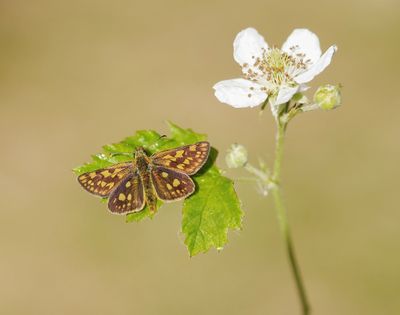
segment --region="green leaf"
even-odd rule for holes
[[[227,242],[227,233],[229,228],[236,229],[240,229],[243,215],[238,198],[235,191],[231,180],[221,175],[221,173],[214,166],[213,169],[201,176],[195,178],[198,190],[193,196],[185,200],[183,210],[182,230],[186,237],[185,240],[190,256],[193,256],[201,252],[207,252],[212,246],[221,250]]]
[[[138,212],[130,213],[126,215],[126,221],[127,223],[132,222],[138,222],[142,220],[147,217],[148,217],[151,219],[153,218],[156,213],[154,213],[150,212],[149,207],[146,205],[144,209]],[[157,205],[157,209],[159,209],[163,203],[162,202],[158,200]]]
[[[220,249],[226,244],[228,229],[240,229],[243,213],[231,180],[223,176],[221,172],[215,165],[218,152],[212,147],[207,163],[203,167],[193,178],[196,183],[196,192],[184,201],[183,212],[182,231],[185,235],[185,243],[191,256],[207,251],[212,247]],[[141,130],[120,142],[103,146],[103,153],[92,156],[92,161],[74,169],[77,175],[98,169],[120,162],[132,160],[134,151],[138,146],[142,146],[151,154],[159,151],[206,140],[206,135],[197,133],[190,129],[185,129],[167,121],[171,133],[170,137],[163,136],[152,130]],[[147,217],[152,218],[156,214],[150,212],[147,205],[143,211],[126,215],[126,222],[140,221]],[[163,205],[159,199],[157,210]]]
[[[171,122],[168,121],[167,123],[170,129],[171,133],[171,138],[175,141],[178,146],[194,143],[200,141],[206,140],[207,136],[204,134],[195,133],[192,129],[184,129]]]

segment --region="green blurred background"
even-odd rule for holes
[[[211,251],[207,254],[189,258],[180,233],[181,203],[165,205],[153,220],[127,224],[122,217],[110,215],[105,206],[80,188],[70,169],[84,162],[104,144],[118,141],[140,129],[153,129],[167,134],[166,119],[208,134],[213,145],[220,149],[219,165],[224,167],[223,154],[232,142],[238,142],[248,146],[253,163],[261,156],[271,163],[273,157],[274,122],[268,110],[260,117],[258,108],[237,110],[216,101],[211,87],[217,81],[239,76],[240,70],[232,57],[232,42],[238,31],[249,26],[256,27],[270,44],[281,45],[294,27],[307,27],[319,35],[323,51],[335,42],[340,49],[329,67],[313,84],[343,83],[343,107],[331,112],[311,112],[296,118],[289,127],[283,173],[285,193],[300,263],[315,314],[400,314],[400,283],[399,134],[399,52],[400,6],[397,0],[335,1],[153,1],[99,0],[39,1],[1,0],[0,5],[0,120],[1,151],[0,158],[1,209],[0,214],[0,314],[299,314],[299,305],[288,266],[271,199],[261,197],[253,187],[245,183],[236,184],[246,213],[241,232],[231,232],[229,243],[222,252]],[[241,172],[227,172],[232,176],[243,176]]]

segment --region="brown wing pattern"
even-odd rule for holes
[[[164,151],[156,153],[151,156],[152,161],[154,165],[166,167],[171,169],[191,175],[195,174],[204,164],[208,157],[210,149],[210,145],[208,142],[204,141],[189,145],[183,146],[169,150]]]
[[[78,180],[84,189],[93,194],[103,197],[107,197],[129,173],[133,172],[133,166],[132,162],[125,162],[123,163],[116,164],[109,167],[86,173],[83,174],[78,177]]]
[[[109,198],[108,205],[109,210],[113,213],[118,214],[125,214],[131,212],[137,212],[143,209],[145,204],[144,197],[144,191],[142,183],[140,177],[137,173],[132,173],[127,176],[111,194]]]
[[[152,169],[151,174],[151,179],[157,195],[160,200],[167,201],[178,200],[186,198],[194,192],[195,186],[191,178],[186,174],[169,169],[164,167],[157,167],[157,166]]]

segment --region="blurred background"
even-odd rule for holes
[[[224,153],[231,143],[238,142],[248,147],[254,164],[260,156],[272,163],[274,144],[274,122],[268,110],[261,116],[258,108],[238,110],[217,102],[211,86],[218,81],[240,76],[240,70],[232,56],[232,42],[237,33],[248,26],[256,27],[270,44],[281,45],[294,28],[307,27],[319,36],[323,52],[334,42],[340,48],[331,65],[313,82],[313,86],[328,83],[343,83],[343,107],[331,112],[314,111],[300,116],[289,125],[283,172],[285,194],[298,255],[314,314],[400,314],[400,273],[399,142],[399,54],[400,4],[396,0],[322,1],[153,1],[99,0],[39,1],[2,0],[0,4],[0,181],[2,197],[0,201],[0,314],[299,314],[299,305],[278,227],[271,198],[262,198],[249,183],[236,183],[246,213],[242,231],[231,232],[229,242],[222,252],[214,251],[189,258],[180,233],[181,207],[180,202],[164,206],[153,220],[126,224],[123,217],[109,215],[105,205],[81,189],[71,169],[87,160],[105,144],[118,141],[140,129],[153,129],[167,134],[165,119],[207,134],[212,144],[220,150],[219,165],[224,167]],[[229,171],[231,177],[245,175]]]

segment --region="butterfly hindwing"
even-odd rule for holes
[[[195,190],[195,184],[189,175],[194,175],[204,165],[208,158],[210,150],[210,144],[204,141],[159,152],[158,152],[149,157],[141,146],[135,150],[135,156],[134,160],[117,164],[80,175],[77,179],[84,189],[93,194],[103,197],[108,197],[108,207],[111,212],[115,214],[126,214],[132,212],[138,212],[144,209],[146,204],[153,213],[156,210],[157,198],[163,201],[181,200],[193,194]]]
[[[109,198],[108,205],[109,210],[113,213],[120,214],[125,214],[131,212],[137,212],[143,209],[145,204],[145,201],[143,185],[139,175],[135,172],[128,175],[111,194]]]
[[[203,166],[207,159],[209,154],[210,149],[210,145],[207,141],[203,141],[190,145],[183,146],[176,148],[156,153],[151,156],[152,161],[154,165],[161,166],[178,171],[178,172],[185,173],[189,175],[193,175]]]
[[[108,197],[112,190],[116,188],[121,181],[133,170],[133,166],[132,162],[126,162],[113,165],[105,168],[82,174],[78,178],[79,183],[81,184],[84,189],[91,193],[103,197]]]
[[[163,167],[159,166],[155,166],[151,172],[151,179],[157,195],[160,200],[167,201],[178,200],[183,199],[187,197],[193,193],[195,189],[194,183],[190,177],[186,174],[179,172]]]

